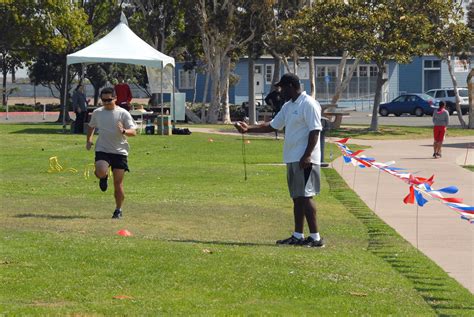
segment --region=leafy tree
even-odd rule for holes
[[[210,123],[217,123],[218,115],[222,98],[223,87],[222,89],[223,78],[228,78],[230,72],[231,56],[231,52],[244,46],[254,38],[258,12],[254,11],[253,1],[247,0],[231,0],[222,2],[207,0],[198,0],[194,6],[197,18],[199,16],[199,25],[203,50],[208,67],[212,84],[211,91],[211,103],[209,109],[207,120]],[[246,34],[238,31],[244,28],[248,28],[249,32]],[[249,19],[243,19],[247,14],[252,18]],[[242,21],[246,22],[245,26]]]
[[[2,104],[6,106],[7,98],[7,92],[6,85],[7,75],[10,70],[13,73],[19,67],[30,61],[35,51],[35,41],[39,38],[41,34],[38,29],[41,27],[35,16],[34,5],[34,0],[19,0],[0,4],[0,66],[3,77],[2,90]]]
[[[185,42],[176,41],[176,34],[181,33],[185,27],[184,17],[186,6],[183,0],[133,0],[129,9],[130,13],[129,23],[131,28],[144,40],[156,49],[166,54],[174,57],[178,56]],[[136,72],[129,77],[138,78],[143,78],[142,68],[135,68]],[[155,106],[159,99],[159,94],[152,94],[152,102]],[[141,88],[146,90],[145,86]]]
[[[463,119],[460,107],[460,97],[457,89],[458,85],[454,72],[453,66],[453,61],[456,56],[467,61],[467,53],[472,45],[473,33],[466,25],[463,20],[463,13],[460,5],[453,2],[438,0],[430,0],[425,7],[425,14],[430,18],[431,24],[431,29],[429,33],[430,37],[430,51],[436,55],[447,63],[449,72],[455,93],[456,99],[456,108],[459,120],[463,128],[467,126]]]
[[[358,55],[364,46],[365,39],[374,35],[367,27],[367,20],[360,15],[358,6],[360,3],[354,2],[349,5],[343,0],[338,1],[318,1],[312,6],[306,8],[299,12],[296,18],[288,21],[289,27],[292,31],[294,38],[308,55],[315,55],[342,56],[338,69],[335,93],[332,98],[331,104],[336,105],[342,93],[347,87],[360,60]],[[346,76],[344,75],[349,56],[353,56],[355,59]]]
[[[407,63],[411,61],[413,56],[421,55],[427,51],[426,43],[431,24],[424,10],[425,5],[426,6],[433,1],[417,0],[359,0],[357,8],[360,18],[366,21],[365,28],[372,31],[372,36],[363,38],[364,44],[359,56],[362,60],[374,62],[378,68],[374,101],[370,130],[374,131],[378,130],[378,110],[382,97],[382,88],[388,79],[384,77],[385,68],[388,61],[395,61],[399,63]]]
[[[469,113],[469,123],[468,125],[470,129],[474,129],[474,84],[472,80],[474,76],[474,67],[470,66],[472,67],[469,73],[466,80],[469,94],[469,102],[470,106]],[[468,7],[468,11],[467,13],[468,17],[468,21],[467,25],[473,34],[474,30],[474,2],[471,2]],[[474,54],[474,39],[471,39],[470,47],[471,56]],[[472,57],[471,59],[471,65],[473,62]]]
[[[76,4],[66,1],[40,1],[36,7],[36,15],[40,21],[43,28],[42,33],[43,39],[37,44],[41,47],[41,52],[36,58],[31,70],[31,76],[34,81],[50,88],[54,86],[60,90],[61,112],[57,122],[65,122],[69,120],[69,116],[66,108],[69,92],[65,92],[66,84],[69,86],[72,81],[72,76],[66,77],[65,71],[66,67],[66,55],[71,53],[84,46],[92,41],[92,33],[90,25],[87,25],[87,16],[83,10]],[[66,118],[62,117],[65,112]]]

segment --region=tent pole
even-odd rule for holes
[[[163,106],[164,108],[163,101],[163,62],[161,66],[160,78],[161,77],[160,81],[161,85],[160,89],[161,109],[161,127],[162,135],[164,135],[164,119]]]
[[[176,120],[175,105],[176,105],[175,100],[175,69],[174,67],[172,68],[173,74],[172,78],[173,82],[173,86],[172,90],[173,98],[173,121],[172,128],[175,129]]]
[[[64,89],[64,93],[62,103],[63,101],[63,133],[67,132],[66,131],[66,113],[67,103],[66,105],[68,86],[68,66],[67,61],[65,65]]]

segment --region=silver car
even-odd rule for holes
[[[446,108],[451,116],[455,110],[456,112],[456,104],[455,93],[453,88],[442,88],[438,89],[431,89],[425,93],[439,100],[446,102]],[[468,89],[466,88],[457,88],[461,100],[460,105],[463,116],[469,112],[469,108]]]

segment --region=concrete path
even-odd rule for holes
[[[409,186],[395,177],[385,173],[380,173],[380,178],[377,201],[375,200],[378,175],[378,170],[369,168],[356,170],[352,164],[342,164],[342,157],[333,162],[333,166],[345,180],[346,182],[375,213],[408,241],[433,260],[451,276],[468,289],[474,294],[474,225],[460,218],[456,212],[436,201],[431,201],[424,206],[418,208],[418,229],[416,217],[417,211],[416,205],[407,205],[403,203],[403,199],[409,192]],[[443,157],[439,159],[432,159],[432,140],[377,141],[355,140],[349,141],[349,143],[372,146],[363,153],[370,157],[374,157],[378,162],[397,161],[394,166],[406,168],[411,172],[424,177],[435,175],[433,187],[438,188],[453,185],[459,187],[459,192],[452,196],[463,198],[465,204],[474,205],[474,173],[460,166],[465,164],[474,166],[474,137],[447,138],[443,150]],[[471,148],[467,149],[470,144]]]

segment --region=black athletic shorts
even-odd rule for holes
[[[129,172],[127,156],[118,154],[114,154],[103,152],[95,152],[95,161],[103,160],[107,162],[112,168],[112,170],[117,169],[124,169],[124,170]]]

